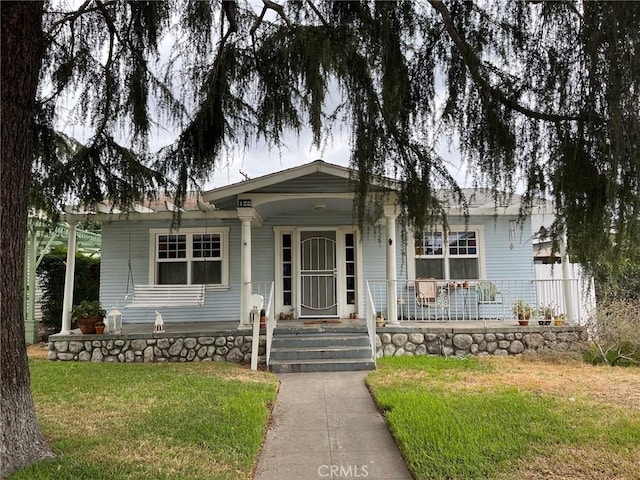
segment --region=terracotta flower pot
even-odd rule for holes
[[[79,328],[83,334],[96,334],[95,324],[104,320],[99,316],[95,317],[81,318],[77,318],[76,321]]]
[[[95,328],[95,333],[98,334],[103,334],[105,329],[105,326],[103,325],[96,325]]]

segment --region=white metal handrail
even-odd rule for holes
[[[277,318],[275,314],[275,302],[273,302],[274,296],[274,282],[271,282],[271,286],[269,296],[268,295],[267,308],[265,309],[266,317],[266,349],[265,347],[266,363],[267,367],[270,365],[271,348],[273,337],[274,330],[277,325]]]
[[[266,334],[265,357],[267,366],[269,365],[273,335],[277,322],[275,314],[274,289],[274,281],[269,282],[254,282],[250,283],[251,289],[254,295],[259,295],[266,299],[266,306],[264,309],[266,320]],[[260,325],[260,312],[251,312],[253,324],[252,329],[251,368],[253,370],[257,370],[259,353]]]
[[[367,297],[365,313],[365,321],[367,329],[370,345],[372,355],[372,359],[376,364],[376,351],[375,338],[376,334],[375,325],[376,310],[375,305],[371,291],[367,281]]]

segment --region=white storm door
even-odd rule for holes
[[[336,231],[300,231],[300,317],[321,317],[338,315],[337,288]]]

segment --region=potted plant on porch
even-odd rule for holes
[[[519,298],[513,305],[512,311],[516,316],[520,325],[524,326],[528,325],[531,316],[533,311],[532,307],[523,300]]]
[[[83,300],[79,305],[75,305],[72,310],[72,319],[75,320],[78,326],[83,334],[96,334],[95,324],[103,321],[106,312],[102,307],[99,301]]]
[[[540,306],[540,311],[541,317],[545,317],[539,320],[539,325],[550,325],[552,320],[556,315],[556,307],[552,304],[548,304]]]

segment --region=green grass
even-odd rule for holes
[[[275,400],[277,380],[266,372],[253,372],[229,363],[125,364],[58,362],[30,360],[32,387],[40,424],[57,457],[19,472],[10,479],[228,479],[249,478],[263,439],[269,415],[269,405]]]
[[[532,391],[500,380],[502,374],[500,359],[489,361],[448,359],[437,357],[396,357],[380,359],[377,370],[367,377],[368,384],[386,418],[409,467],[416,479],[451,479],[512,478],[515,470],[527,470],[526,464],[533,460],[553,471],[558,460],[556,452],[571,448],[584,452],[604,449],[613,459],[612,464],[603,468],[617,473],[618,478],[634,478],[633,464],[640,456],[640,413],[607,406],[597,408],[585,401]],[[544,478],[522,474],[519,478]],[[533,363],[524,368],[536,369]],[[587,475],[575,478],[591,478]]]

